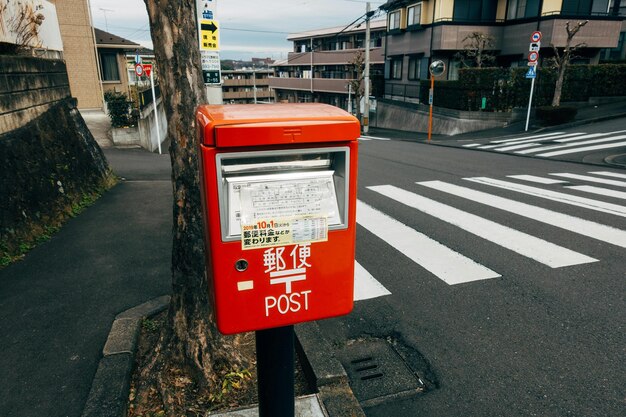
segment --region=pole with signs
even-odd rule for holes
[[[429,92],[429,112],[428,135],[428,142],[431,142],[432,128],[433,102],[434,96],[434,78],[442,75],[445,71],[445,64],[442,60],[438,60],[431,63],[429,67],[429,72],[431,76],[431,84]]]
[[[534,31],[530,38],[531,42],[529,47],[528,62],[528,66],[529,68],[525,76],[527,78],[531,78],[531,85],[529,97],[529,102],[528,106],[527,115],[525,127],[525,131],[528,131],[534,88],[536,75],[536,71],[538,64],[540,46],[540,42],[542,35],[540,31]]]
[[[221,69],[219,53],[220,28],[220,24],[216,17],[216,12],[217,0],[196,0],[196,5],[199,41],[199,46],[201,58],[203,78],[206,89],[208,102],[211,104],[223,104],[223,98],[221,84]]]
[[[157,100],[155,92],[154,79],[154,72],[152,69],[152,65],[144,65],[144,69],[147,76],[149,76],[150,80],[152,96],[153,101],[154,115],[155,129],[157,137],[158,149],[160,156],[162,153],[161,143],[160,128],[158,114],[158,109]]]

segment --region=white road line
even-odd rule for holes
[[[554,244],[517,230],[463,211],[391,185],[368,187],[368,188],[401,203],[456,226],[466,231],[552,268],[556,268],[593,262],[598,260]]]
[[[507,139],[490,141],[490,143],[505,143],[512,142],[520,140],[527,140],[541,138],[564,134],[566,132],[554,132],[550,133],[542,134],[537,135],[522,137]]]
[[[473,144],[467,144],[462,146],[464,147],[468,147],[468,148],[480,146],[482,144],[480,143],[471,143]]]
[[[476,177],[472,178],[463,178],[466,180],[503,189],[517,192],[566,204],[581,207],[592,210],[611,214],[622,217],[626,217],[626,207],[619,205],[582,197],[544,189],[485,177]]]
[[[606,176],[614,177],[619,178],[626,179],[626,174],[623,174],[605,171],[596,171],[592,172],[589,172],[590,174]]]
[[[626,182],[608,179],[602,178],[598,178],[584,175],[565,173],[551,173],[550,175],[561,177],[581,180],[594,183],[598,183],[622,187],[626,187]]]
[[[358,301],[362,300],[371,299],[392,294],[378,281],[362,266],[355,260],[355,270],[354,293],[354,301]]]
[[[467,188],[439,181],[429,181],[427,182],[419,182],[418,184],[440,191],[464,198],[541,222],[621,247],[626,249],[626,232],[612,227],[550,210],[517,201],[504,198]]]
[[[512,150],[521,149],[538,146],[541,144],[537,143],[528,143],[526,144],[520,144],[508,146],[502,148],[498,148],[492,149],[495,151],[503,152]]]
[[[357,222],[371,232],[387,242],[404,255],[448,284],[452,285],[480,280],[500,277],[501,275],[456,252],[379,211],[358,200],[357,205]]]
[[[621,199],[626,199],[626,192],[623,192],[604,188],[592,186],[588,186],[584,185],[585,186],[566,186],[565,188],[571,189],[584,192],[596,194],[603,196],[611,197]]]
[[[539,177],[531,175],[510,175],[506,177],[520,180],[538,183],[543,184],[554,184],[567,183],[567,181],[559,180],[548,178]]]
[[[589,146],[580,148],[570,149],[539,154],[536,156],[545,157],[549,157],[567,154],[583,152],[596,150],[613,148],[620,147],[626,147],[626,142],[620,142],[616,143],[610,144]]]
[[[363,137],[359,137],[359,140],[366,141],[372,140],[371,139]]]
[[[590,148],[590,146],[586,147],[582,145],[594,145],[594,144],[610,142],[623,139],[626,139],[626,135],[616,136],[607,138],[587,140],[581,142],[564,144],[565,145],[555,145],[547,146],[520,151],[515,152],[521,154],[525,154],[537,152],[541,152],[550,150],[554,150],[570,148],[578,148],[583,149]],[[570,154],[579,151],[568,149]],[[610,145],[607,147],[611,147]],[[567,151],[564,153],[568,153]]]
[[[480,148],[483,149],[488,149],[497,148],[503,146],[519,144],[526,143],[531,143],[538,142],[546,140],[553,140],[559,138],[563,138],[575,136],[585,135],[585,133],[579,132],[566,134],[562,133],[556,134],[550,134],[550,136],[540,135],[539,134],[540,138],[532,137],[513,140],[509,140],[505,143],[498,141],[493,141],[489,143],[498,143],[495,145],[490,145]]]
[[[379,137],[370,136],[362,135],[361,138],[368,140],[372,139],[377,140],[381,140],[386,141],[390,140],[389,138],[385,138]]]
[[[555,142],[564,143],[575,141],[583,139],[589,139],[597,137],[612,135],[613,135],[626,132],[626,130],[622,130],[618,131],[590,134],[578,137],[562,139],[556,139]]]

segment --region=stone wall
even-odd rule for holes
[[[51,227],[58,227],[72,212],[72,207],[79,206],[86,196],[97,194],[112,181],[107,161],[77,109],[76,100],[70,97],[65,66],[62,61],[32,58],[0,56],[0,197],[0,257],[13,253],[19,253],[20,246],[32,244]]]
[[[19,128],[41,115],[57,103],[71,97],[65,62],[59,60],[53,60],[16,56],[0,56],[0,134]]]

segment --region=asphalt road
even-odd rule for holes
[[[357,262],[391,294],[384,296],[379,287],[366,284],[351,316],[319,322],[323,333],[346,363],[352,345],[383,340],[392,345],[408,369],[426,383],[426,393],[403,392],[400,374],[382,358],[377,368],[384,376],[361,381],[352,376],[351,384],[368,417],[463,416],[623,416],[626,409],[624,390],[626,386],[625,335],[626,208],[624,204],[626,171],[580,164],[392,140],[366,140],[360,142],[357,247]],[[551,174],[584,175],[575,178]],[[511,174],[534,176],[510,178]],[[466,179],[481,177],[480,183]]]

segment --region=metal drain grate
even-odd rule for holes
[[[402,394],[415,394],[424,390],[425,386],[418,376],[409,368],[402,358],[387,341],[380,339],[368,339],[364,340],[358,340],[351,343],[339,353],[339,359],[344,367],[349,378],[351,387],[357,399],[364,405],[378,399],[382,401],[387,397]]]

